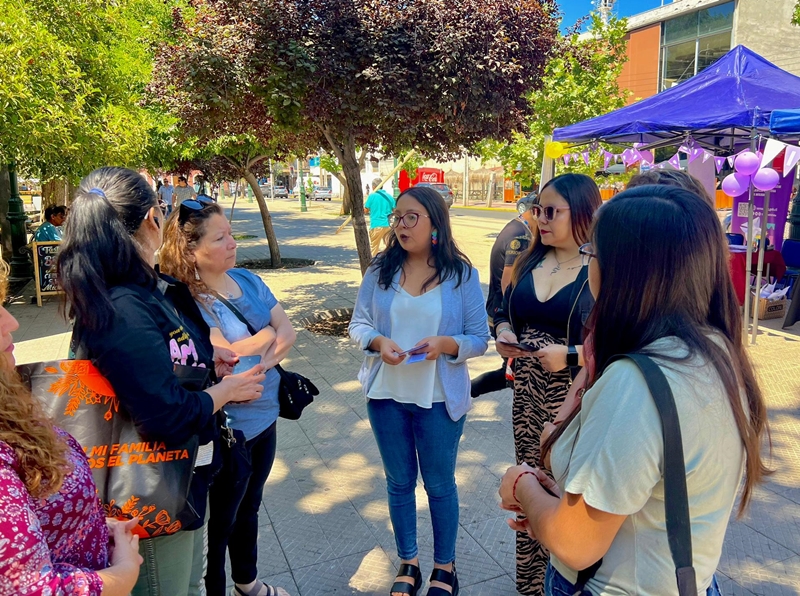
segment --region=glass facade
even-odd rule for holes
[[[733,20],[735,2],[731,1],[717,6],[686,14],[667,21],[662,24],[661,46],[661,61],[659,91],[669,88],[695,75],[709,66],[731,49]]]

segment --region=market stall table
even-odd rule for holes
[[[746,252],[732,251],[730,261],[730,269],[733,282],[737,297],[740,305],[744,304],[746,281],[745,267],[746,259]],[[764,256],[764,273],[769,265],[769,275],[779,280],[786,274],[787,267],[780,252],[776,250],[767,250]],[[752,255],[750,273],[755,275],[757,271],[759,252],[755,250]]]

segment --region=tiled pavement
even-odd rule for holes
[[[264,492],[264,515],[260,517],[259,568],[262,580],[285,587],[293,596],[387,594],[397,567],[380,458],[369,427],[364,400],[355,375],[362,356],[347,340],[315,335],[300,329],[295,347],[285,365],[312,378],[322,393],[298,422],[280,420],[278,457]],[[775,475],[755,492],[753,506],[742,520],[731,519],[718,574],[724,594],[800,595],[800,340],[796,335],[760,335],[758,345],[750,349],[770,407]],[[509,389],[477,399],[467,421],[460,448],[457,473],[461,506],[457,554],[463,595],[514,595],[514,535],[505,524],[506,514],[498,508],[496,492],[502,472],[514,461]],[[295,322],[317,311],[352,306],[360,279],[349,227],[338,235],[332,234],[341,222],[330,205],[312,204],[309,214],[299,214],[294,204],[279,202],[273,205],[277,231],[284,256],[314,258],[319,262],[313,267],[262,274]],[[22,325],[17,337],[17,356],[21,362],[65,357],[69,330],[56,316],[56,301],[50,301],[42,309],[21,303],[10,308]],[[479,220],[479,214],[455,218],[455,232],[486,281],[489,248],[502,222]],[[420,548],[424,574],[431,572],[432,534],[424,490],[417,488]],[[237,206],[236,232],[258,234],[259,222],[251,205]],[[241,242],[241,258],[263,258],[268,254],[261,240]],[[500,359],[490,350],[490,354],[471,363],[472,375],[497,367]]]

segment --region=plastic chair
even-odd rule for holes
[[[737,233],[726,233],[726,237],[729,245],[740,246],[745,245],[745,239],[743,234]]]

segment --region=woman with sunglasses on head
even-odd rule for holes
[[[64,291],[74,325],[72,343],[77,357],[91,360],[112,385],[123,411],[129,415],[144,439],[176,445],[197,437],[201,446],[191,481],[186,510],[195,518],[175,534],[141,540],[144,560],[133,596],[185,596],[203,593],[204,525],[208,488],[220,464],[219,433],[224,420],[216,415],[227,402],[257,400],[262,393],[263,366],[241,374],[225,376],[220,382],[201,391],[185,389],[174,370],[178,366],[208,369],[211,383],[216,379],[216,372],[229,372],[235,358],[229,351],[215,351],[209,340],[209,330],[186,286],[174,279],[158,274],[154,268],[155,254],[162,242],[163,216],[152,188],[137,171],[105,166],[83,178],[74,201],[58,259],[58,282]]]
[[[434,540],[434,564],[428,596],[458,595],[459,587],[454,562],[459,513],[455,469],[458,446],[467,412],[471,406],[469,373],[465,362],[486,352],[489,338],[487,320],[478,273],[453,241],[447,206],[439,193],[430,188],[412,187],[400,195],[389,221],[393,232],[388,238],[388,247],[375,258],[364,276],[349,329],[351,337],[367,355],[359,375],[366,396],[369,419],[382,457],[387,483],[389,510],[401,565],[391,596],[416,595],[423,582],[418,555],[415,491],[418,475],[421,471],[430,509]]]
[[[552,419],[564,400],[573,377],[583,364],[582,351],[583,328],[594,302],[588,287],[588,272],[578,248],[587,241],[593,215],[601,204],[599,189],[590,177],[578,174],[565,174],[548,181],[539,196],[539,204],[532,207],[539,229],[538,239],[515,262],[511,283],[505,293],[502,309],[495,315],[496,349],[501,356],[514,359],[514,394],[512,415],[517,463],[535,465],[539,463],[539,437],[545,423]],[[527,595],[542,595],[548,553],[541,545],[524,533],[517,533],[517,591]],[[529,349],[524,350],[514,346],[521,343]]]
[[[761,458],[762,441],[769,436],[765,403],[742,341],[741,316],[727,264],[727,245],[715,211],[704,198],[680,188],[653,185],[634,188],[616,196],[598,212],[590,244],[581,248],[589,256],[589,284],[597,302],[589,323],[593,336],[595,371],[590,378],[590,389],[548,442],[555,481],[527,465],[511,467],[501,483],[502,507],[525,514],[525,520],[514,523],[515,529],[533,534],[551,551],[545,594],[633,594],[647,596],[679,594],[672,545],[691,560],[699,592],[712,596],[720,594],[714,574],[720,560],[725,533],[744,472],[739,514],[744,513],[755,487],[767,472]],[[663,423],[648,379],[632,360],[618,356],[637,353],[649,356],[665,378],[674,401],[682,449],[664,450],[664,432],[673,426]],[[682,451],[685,470],[677,476],[685,479],[690,544],[667,532],[666,499],[680,494],[680,483],[665,485],[664,477],[673,478],[666,457]],[[579,580],[579,570],[594,569]]]
[[[244,455],[249,466],[236,466],[227,458],[210,491],[208,570],[204,581],[209,596],[223,596],[226,592],[226,554],[229,550],[235,596],[286,596],[284,589],[267,585],[259,580],[257,565],[258,513],[261,506],[264,486],[272,467],[276,451],[276,427],[279,410],[278,395],[280,376],[274,367],[283,360],[295,342],[296,334],[285,312],[262,279],[245,269],[236,269],[236,242],[222,208],[209,199],[198,196],[196,200],[185,200],[167,222],[164,244],[160,252],[160,270],[186,283],[211,330],[211,342],[216,346],[232,350],[239,356],[256,356],[267,369],[261,398],[253,403],[230,404],[225,407],[228,426],[243,433]]]

